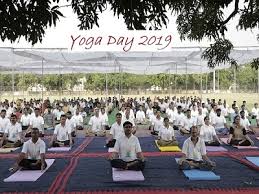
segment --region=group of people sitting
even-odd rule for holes
[[[220,101],[216,104],[214,100],[210,102],[204,103],[198,98],[189,98],[166,100],[160,100],[151,102],[149,98],[145,100],[140,99],[136,105],[134,100],[128,99],[125,104],[125,99],[115,103],[121,110],[116,114],[116,122],[109,127],[108,117],[105,109],[98,100],[92,110],[94,115],[90,118],[86,132],[86,136],[106,136],[107,129],[109,129],[109,136],[106,143],[107,147],[114,147],[114,151],[109,158],[113,167],[132,170],[144,170],[145,162],[138,139],[135,135],[138,125],[150,125],[151,134],[157,135],[157,142],[159,146],[177,146],[178,142],[175,133],[188,136],[184,143],[182,148],[183,156],[178,162],[181,169],[199,168],[212,169],[216,166],[206,155],[206,145],[215,146],[222,144],[219,135],[228,135],[228,143],[232,145],[246,146],[255,144],[247,134],[256,132],[251,128],[248,118],[248,114],[243,101],[240,112],[234,101],[232,108],[233,112],[229,115],[233,123],[229,127],[223,114],[225,105],[221,106]],[[53,113],[56,109],[52,110],[49,104],[46,109],[41,112],[41,107],[36,107],[30,115],[27,121],[25,117],[29,115],[26,106],[20,118],[17,118],[17,114],[12,113],[7,119],[6,115],[7,109],[1,109],[0,126],[0,134],[2,137],[0,143],[0,147],[19,147],[23,145],[22,153],[12,169],[17,169],[17,167],[23,167],[27,169],[46,169],[45,154],[46,145],[42,139],[45,129],[50,130],[46,125],[46,120],[52,121],[54,131],[48,147],[72,146],[74,141],[73,137],[77,134],[77,130],[85,129],[81,118],[84,118],[77,107],[73,113],[69,110],[66,112],[60,110]],[[256,102],[251,117],[258,120],[259,116],[259,110]],[[75,118],[79,118],[81,125],[78,125]],[[25,142],[25,137],[31,137],[31,139]],[[27,122],[27,126],[23,124]],[[47,116],[53,114],[54,116]]]
[[[127,120],[123,125],[123,131],[120,135],[115,142],[114,146],[114,150],[108,158],[110,161],[112,167],[127,170],[144,170],[145,166],[145,161],[138,138],[132,133],[133,129],[133,124]],[[25,142],[22,149],[21,153],[18,158],[13,167],[10,168],[11,171],[15,171],[21,168],[24,170],[44,170],[47,166],[45,159],[46,147],[45,143],[40,137],[39,129],[35,128],[32,128],[31,133],[31,139]],[[213,162],[207,157],[206,153],[206,149],[204,141],[198,136],[199,132],[197,127],[193,127],[191,131],[191,136],[184,143],[182,150],[183,156],[179,161],[179,165],[180,169],[187,169],[198,168],[202,169],[211,170],[215,167],[215,162]],[[70,139],[67,143],[72,144],[71,136],[70,135]],[[61,125],[65,122],[65,117],[63,117]],[[55,138],[56,136],[55,132],[53,138]],[[64,146],[66,142],[63,141]],[[55,143],[52,140],[51,143]]]

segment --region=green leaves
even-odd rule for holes
[[[258,70],[259,66],[259,58],[255,58],[255,60],[254,58],[251,64],[251,67],[257,70]]]
[[[14,0],[6,1],[0,0],[0,18],[5,18],[0,20],[1,38],[3,42],[6,38],[12,42],[13,42],[22,37],[25,37],[26,41],[31,42],[33,46],[36,42],[41,42],[44,35],[45,35],[45,31],[47,27],[55,26],[57,21],[59,17],[63,17],[63,14],[58,10],[60,6],[56,5],[51,8],[51,1],[47,0],[41,1],[43,0],[19,0],[21,1]]]
[[[169,13],[177,15],[176,25],[178,31],[182,40],[200,41],[206,38],[217,41],[213,45],[204,52],[204,57],[208,59],[208,65],[211,67],[227,62],[233,63],[234,61],[228,57],[233,45],[227,40],[225,40],[225,34],[227,30],[227,24],[235,17],[240,16],[239,21],[237,25],[237,29],[253,29],[259,27],[259,0],[243,0],[243,5],[240,0],[68,0],[64,1],[56,0],[0,0],[0,27],[1,31],[0,36],[2,41],[7,39],[13,42],[23,37],[33,45],[42,41],[45,34],[45,30],[49,27],[56,25],[60,18],[64,16],[60,10],[60,6],[64,6],[64,2],[68,3],[76,14],[80,22],[78,26],[81,30],[87,30],[91,29],[95,26],[99,27],[99,14],[108,9],[109,7],[115,16],[123,18],[126,25],[129,30],[160,30],[166,27],[171,18],[167,15]],[[230,15],[224,15],[226,9],[231,3],[235,5]]]
[[[217,39],[215,43],[210,45],[210,47],[205,50],[202,55],[202,59],[203,58],[208,60],[208,66],[212,68],[213,68],[217,65],[218,65],[222,64],[226,62],[231,62],[233,65],[235,61],[228,56],[233,48],[233,47],[232,43],[228,40],[224,39]]]

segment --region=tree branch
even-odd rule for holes
[[[235,0],[235,7],[233,12],[229,15],[227,19],[222,22],[221,22],[220,26],[222,26],[229,22],[229,20],[235,16],[238,12],[239,6],[238,7],[239,1],[240,0]]]

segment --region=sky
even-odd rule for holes
[[[61,18],[56,27],[48,28],[44,37],[42,43],[37,43],[33,48],[64,48],[75,51],[81,50],[94,51],[105,51],[109,50],[118,51],[135,51],[147,51],[160,49],[166,46],[168,42],[164,41],[166,37],[171,35],[170,44],[162,50],[169,50],[173,47],[197,47],[201,46],[205,47],[213,43],[206,39],[200,42],[181,41],[177,31],[175,21],[176,17],[170,15],[169,18],[170,21],[166,29],[162,29],[161,31],[128,31],[121,16],[120,20],[112,15],[114,14],[108,9],[100,15],[99,24],[100,27],[95,27],[91,30],[87,31],[80,31],[77,26],[79,22],[76,17],[72,12],[71,6],[60,9],[65,16],[65,18]],[[238,18],[233,18],[227,26],[229,31],[226,34],[226,38],[230,39],[234,46],[259,46],[256,36],[259,30],[237,31],[236,26],[238,22]],[[19,42],[11,43],[8,41],[0,42],[1,47],[30,48],[33,46],[22,38],[21,38]],[[158,46],[154,44],[145,46],[137,44],[145,40],[139,38],[144,35],[148,36],[148,41],[154,34],[156,37],[156,42],[158,37],[162,36],[162,46]],[[93,36],[95,42],[98,36],[103,37],[100,45],[93,45],[89,48],[91,44],[85,45],[85,41],[92,36]],[[224,14],[228,15],[233,10],[233,3]],[[122,43],[117,45],[120,36],[124,36],[125,38]],[[130,41],[133,37],[135,38],[133,43],[130,48]],[[115,39],[110,38],[110,44],[108,44],[109,40],[109,36],[113,36]],[[128,36],[128,46],[125,45],[126,39]],[[81,40],[82,45],[78,45],[80,40]],[[116,40],[116,43],[111,43]],[[81,36],[77,39],[76,39],[79,35]],[[73,40],[71,37],[72,34]]]

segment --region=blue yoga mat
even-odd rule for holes
[[[203,171],[196,169],[193,169],[189,170],[183,170],[183,172],[188,179],[191,180],[220,180],[220,176],[216,175],[214,172],[210,171]],[[179,160],[179,158],[175,158],[176,162],[180,161]]]
[[[183,172],[188,179],[191,180],[220,180],[220,176],[216,175],[214,172],[210,171],[202,171],[197,169],[194,169],[190,170],[183,170]]]
[[[246,157],[247,160],[251,162],[257,166],[259,166],[259,157]]]

